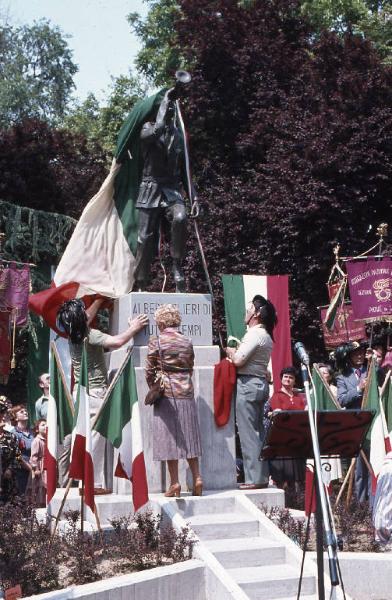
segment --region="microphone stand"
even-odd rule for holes
[[[308,356],[298,353],[301,361],[301,372],[305,390],[313,450],[317,490],[317,503],[316,520],[317,536],[319,537],[321,533],[321,521],[324,528],[328,557],[331,585],[335,586],[339,585],[337,550],[337,541],[331,527],[330,515],[328,509],[325,489],[322,479],[322,469],[319,445],[315,426],[314,415],[311,402],[308,369],[309,361]],[[318,539],[317,544],[318,591],[319,600],[325,600],[324,577],[323,552],[323,541]]]

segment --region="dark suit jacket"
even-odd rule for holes
[[[359,381],[353,369],[350,371],[340,374],[336,377],[337,391],[337,399],[341,406],[351,409],[360,408],[363,394],[363,391],[358,391],[358,385]],[[362,367],[361,372],[361,379],[366,376],[366,367]]]

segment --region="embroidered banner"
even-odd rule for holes
[[[0,383],[5,384],[8,382],[8,378],[10,371],[11,338],[10,337],[10,325],[11,311],[0,310]]]
[[[372,320],[379,320],[392,315],[392,257],[387,256],[380,259],[375,257],[369,257],[362,259],[350,259],[346,263],[350,295],[354,317],[357,320],[371,321]]]
[[[328,349],[332,349],[340,345],[349,341],[358,341],[366,339],[365,325],[364,322],[359,321],[355,321],[351,304],[346,302],[338,308],[332,331],[326,327],[325,322],[328,306],[320,307],[320,316],[325,347]]]
[[[27,265],[20,269],[16,267],[15,263],[11,263],[9,270],[9,283],[6,294],[6,299],[7,303],[11,308],[15,309],[17,318],[15,323],[18,327],[26,324],[28,313],[28,303],[30,284],[30,271]]]
[[[7,292],[9,287],[10,273],[10,269],[0,266],[0,310],[7,310],[12,307],[8,305],[7,296]]]

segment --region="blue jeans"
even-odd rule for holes
[[[268,462],[259,460],[260,453],[263,445],[264,439],[263,411],[264,405],[269,395],[269,388],[268,384],[264,378],[251,375],[239,375],[237,377],[236,408],[236,419],[242,452],[245,478],[245,483],[258,484],[264,484],[268,483]]]

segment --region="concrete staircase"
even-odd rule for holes
[[[256,600],[296,600],[302,551],[278,529],[256,506],[262,502],[272,504],[271,489],[249,493],[237,492],[212,493],[200,498],[192,497],[166,500],[161,504],[163,513],[173,516],[173,510],[194,532],[200,541],[196,548],[197,557],[205,560],[211,555],[223,569],[228,587],[238,592],[231,597]],[[317,596],[316,570],[313,562],[309,561],[304,570],[300,597],[304,600],[315,600]]]

